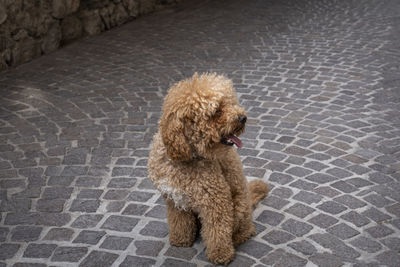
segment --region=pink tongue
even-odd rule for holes
[[[242,141],[237,137],[233,135],[228,135],[227,138],[233,142],[238,148],[241,148],[242,146]]]

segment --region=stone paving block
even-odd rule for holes
[[[272,207],[278,210],[282,209],[284,207],[288,204],[289,204],[289,201],[286,200],[281,198],[277,197],[270,195],[272,196],[270,196],[262,201],[261,203],[270,207]]]
[[[24,252],[23,257],[30,258],[49,258],[52,254],[55,249],[56,249],[57,245],[53,244],[42,244],[30,243],[27,247]]]
[[[231,263],[228,265],[235,267],[246,266],[250,266],[254,265],[255,262],[256,261],[248,257],[241,255],[235,255],[235,257]]]
[[[77,198],[88,199],[99,199],[102,194],[103,194],[104,190],[98,189],[90,189],[84,188],[83,190],[82,188],[77,196]]]
[[[140,189],[147,189],[156,190],[156,189],[150,180],[151,179],[143,179],[140,183],[138,187]]]
[[[136,225],[139,221],[139,219],[125,216],[110,215],[112,216],[108,217],[101,227],[101,229],[107,229],[122,232],[130,232]]]
[[[124,201],[111,201],[113,202],[109,202],[106,207],[107,212],[117,212],[121,211],[124,206],[125,206],[126,202]]]
[[[363,197],[364,200],[379,208],[381,208],[390,204],[393,203],[391,200],[389,200],[383,196],[382,196],[378,194],[370,194],[367,196]]]
[[[157,262],[153,259],[152,259],[144,257],[132,256],[128,255],[125,259],[120,265],[120,267],[124,267],[137,266],[149,267],[154,266],[154,264]]]
[[[79,235],[71,242],[74,243],[78,243],[89,244],[93,245],[97,244],[100,240],[106,233],[105,231],[96,231],[84,230],[79,233]]]
[[[78,177],[76,181],[75,186],[80,187],[99,187],[102,180],[102,178],[94,177]]]
[[[261,167],[267,163],[269,161],[253,157],[246,157],[246,158],[243,162],[244,165],[252,167]]]
[[[317,161],[312,161],[305,163],[304,166],[310,169],[317,171],[322,171],[324,169],[328,168],[329,166]]]
[[[301,241],[295,242],[288,244],[288,246],[303,254],[304,255],[314,255],[317,251],[317,249],[309,242],[305,240],[303,240]]]
[[[321,228],[325,229],[337,223],[338,221],[339,220],[334,217],[322,213],[315,216],[308,220],[309,222],[318,226]]]
[[[137,180],[138,179],[132,178],[115,178],[111,179],[107,186],[107,187],[112,188],[131,188],[136,184]]]
[[[310,225],[306,223],[301,222],[293,219],[288,219],[281,225],[282,229],[283,229],[292,234],[299,237],[299,236],[303,236],[312,230],[313,227]]]
[[[345,193],[351,193],[358,190],[357,189],[355,186],[354,186],[344,181],[339,181],[332,184],[330,185],[334,188]]]
[[[400,217],[400,203],[395,203],[395,204],[385,207],[386,211],[387,211],[391,214],[395,215],[396,217]]]
[[[44,238],[44,240],[66,241],[68,241],[72,239],[72,236],[74,232],[72,229],[66,228],[53,228],[51,229],[50,229]]]
[[[321,173],[315,173],[317,174],[313,174],[306,177],[304,178],[312,182],[314,182],[320,184],[331,182],[336,180],[338,178],[336,178],[332,176]]]
[[[170,257],[179,258],[184,260],[189,261],[197,254],[197,250],[193,248],[189,247],[180,247],[172,246],[168,248],[164,255]]]
[[[268,149],[266,150],[278,151],[282,151],[285,147],[284,145],[274,142],[268,141],[264,141],[264,143],[262,147],[263,148]]]
[[[328,267],[332,267],[341,266],[344,264],[340,257],[331,254],[324,252],[326,253],[317,253],[313,255],[309,258],[309,260],[318,266]]]
[[[322,198],[320,195],[312,193],[305,191],[300,191],[300,192],[293,196],[293,199],[309,204],[315,203],[319,203],[320,202]]]
[[[360,208],[365,206],[366,204],[365,202],[361,201],[357,198],[354,197],[350,195],[342,195],[333,199],[335,201],[344,205],[352,209],[355,209]]]
[[[340,238],[341,239],[347,239],[360,234],[360,232],[351,227],[344,223],[339,223],[327,229],[327,233],[328,232]]]
[[[340,213],[346,210],[347,208],[344,206],[336,202],[332,201],[327,201],[317,206],[317,208],[321,210],[331,214],[335,214],[335,215]]]
[[[100,251],[93,251],[89,253],[89,254],[81,263],[79,266],[83,266],[102,267],[111,266],[118,257],[118,254]]]
[[[369,238],[368,238],[361,236],[349,242],[353,245],[353,246],[358,248],[369,253],[373,253],[379,251],[382,247],[379,243]]]
[[[314,183],[312,183],[305,181],[301,179],[299,179],[294,182],[290,184],[289,185],[289,186],[294,187],[300,189],[307,190],[311,190],[318,186],[318,184]]]
[[[0,245],[0,260],[5,260],[13,258],[14,256],[18,251],[20,247],[20,245],[19,244],[11,243],[3,243],[1,244]]]
[[[42,227],[34,226],[16,226],[11,232],[11,241],[18,242],[25,242],[34,241],[38,240],[41,233],[43,229]]]
[[[386,221],[391,219],[392,217],[380,211],[373,207],[372,207],[367,210],[363,212],[362,211],[362,216],[363,215],[373,220],[378,223],[381,222]]]
[[[300,203],[297,203],[295,204],[284,211],[290,213],[298,217],[303,218],[312,213],[316,210],[308,206],[304,205]]]
[[[388,235],[392,234],[394,231],[390,228],[384,225],[378,224],[378,225],[368,228],[365,231],[369,233],[370,235],[371,236],[375,238],[380,238],[385,237]]]
[[[326,196],[330,198],[332,198],[336,196],[341,194],[340,192],[335,189],[332,188],[327,186],[323,186],[313,189],[313,191],[324,196]]]
[[[124,200],[129,193],[129,190],[119,190],[111,189],[110,191],[109,189],[103,197],[103,199],[110,200]]]
[[[293,191],[289,188],[285,187],[275,187],[271,192],[272,195],[275,195],[281,198],[286,199],[284,198],[289,198],[293,195]],[[270,198],[266,198],[267,201]],[[271,197],[270,195],[269,197]]]
[[[195,264],[185,261],[174,259],[168,258],[163,262],[162,266],[165,267],[196,267],[196,264]]]
[[[285,160],[286,163],[298,165],[302,165],[306,160],[303,158],[301,157],[291,156]]]
[[[379,262],[380,264],[388,266],[398,266],[400,263],[400,257],[398,253],[394,251],[387,251],[380,253],[376,258]]]
[[[269,180],[273,182],[276,182],[283,185],[284,184],[286,184],[294,180],[294,178],[292,178],[292,176],[276,172],[275,172],[270,175]]]
[[[143,215],[149,208],[149,206],[145,205],[138,204],[132,203],[127,206],[122,213],[124,215]]]
[[[77,217],[73,223],[71,225],[72,227],[79,228],[88,228],[95,227],[98,223],[103,217],[103,215],[99,214],[84,214],[86,215],[81,215]]]
[[[306,260],[300,257],[290,253],[285,252],[283,249],[278,249],[276,250],[271,252],[265,257],[261,259],[261,262],[267,265],[282,266],[293,266],[291,267],[298,266],[304,266],[308,263],[307,262]]]
[[[0,206],[0,211],[3,212],[25,212],[30,210],[31,208],[31,201],[30,199],[22,198],[20,199],[11,199],[9,200],[5,199],[1,201]]]
[[[77,199],[75,200],[74,200],[70,207],[69,211],[74,212],[79,212],[92,213],[96,212],[100,205],[100,201],[96,199]]]
[[[265,223],[270,225],[275,226],[279,224],[284,218],[284,217],[285,216],[280,213],[268,210],[266,210],[262,212],[256,219],[258,221],[265,224]]]
[[[63,170],[60,175],[63,176],[75,176],[86,175],[88,170],[88,167],[82,166],[65,166]]]
[[[359,257],[360,253],[348,246],[342,241],[338,239],[330,234],[326,233],[327,234],[314,234],[309,236],[310,238],[322,246],[331,250],[332,250],[333,254],[337,256],[341,257],[344,259],[354,259]]]
[[[70,247],[66,246],[61,246],[56,248],[51,259],[52,262],[79,262],[86,254],[89,248],[85,247],[73,246]]]
[[[330,164],[331,164],[341,168],[344,168],[350,165],[350,163],[344,160],[340,159],[336,159],[330,162]],[[349,176],[354,175],[351,173],[349,173]],[[333,175],[335,174],[330,173]]]
[[[100,248],[112,250],[125,250],[129,246],[133,239],[133,238],[118,236],[107,236],[106,238],[100,246]]]
[[[155,221],[151,221],[139,232],[141,235],[148,236],[159,237],[163,237],[167,236],[168,232],[168,227],[166,223],[162,222]]]
[[[135,241],[134,243],[136,247],[136,254],[139,255],[149,256],[153,257],[157,257],[162,248],[164,247],[165,243],[160,241],[146,240],[142,240],[138,241]]]
[[[17,262],[19,263],[16,263],[12,266],[15,267],[46,267],[46,264],[36,263],[23,262],[23,263],[21,262]]]
[[[52,200],[44,199],[39,199],[36,204],[36,209],[37,211],[46,212],[62,212],[64,208],[64,205],[66,201],[65,199],[50,199]]]
[[[396,237],[389,237],[381,241],[384,245],[392,250],[397,251],[399,251],[400,247],[400,238]]]
[[[288,173],[295,176],[299,177],[303,177],[312,173],[313,172],[309,170],[301,167],[295,167],[291,168],[285,171]]]
[[[391,221],[390,220],[390,224],[395,227],[395,228],[400,229],[400,219],[395,219]]]
[[[147,201],[154,195],[154,193],[146,192],[134,191],[130,193],[126,199],[128,201],[146,202]]]
[[[146,213],[146,216],[156,218],[163,219],[167,217],[167,213],[166,206],[162,205],[157,205]]]
[[[340,218],[350,222],[356,226],[359,227],[363,226],[369,223],[370,221],[369,219],[362,215],[361,216],[358,212],[352,211],[350,211],[340,216]]]
[[[295,237],[295,236],[284,231],[274,230],[272,230],[262,237],[265,240],[269,243],[275,245],[282,244],[294,239]]]
[[[4,227],[0,227],[0,242],[5,242],[7,238],[7,236],[10,230],[8,228]]]

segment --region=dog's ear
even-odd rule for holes
[[[183,122],[179,119],[177,115],[173,113],[169,113],[162,117],[160,123],[160,129],[162,140],[166,148],[167,154],[172,160],[181,161],[189,161],[192,157],[191,150],[189,145],[185,137],[184,132],[185,131]]]

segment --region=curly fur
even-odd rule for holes
[[[184,80],[172,86],[164,100],[162,115],[159,124],[159,132],[155,134],[149,160],[149,177],[160,191],[166,201],[168,218],[170,244],[178,246],[191,246],[196,238],[197,229],[201,227],[201,234],[205,243],[207,255],[210,261],[216,264],[230,262],[234,256],[234,247],[249,239],[255,232],[255,228],[252,222],[252,209],[267,193],[268,189],[266,184],[258,180],[248,183],[243,173],[242,165],[236,149],[220,142],[222,137],[231,134],[240,135],[244,130],[244,123],[239,120],[240,116],[245,116],[245,111],[239,105],[235,91],[230,80],[221,75],[211,74],[195,75],[190,79]]]

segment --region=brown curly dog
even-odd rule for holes
[[[200,220],[201,226],[201,234],[204,240],[206,248],[206,254],[212,263],[229,263],[234,257],[234,247],[249,239],[255,232],[255,227],[252,221],[252,209],[267,193],[268,189],[266,184],[258,180],[247,183],[239,156],[233,145],[241,148],[242,144],[237,136],[244,132],[247,117],[243,108],[239,106],[236,94],[231,81],[223,76],[212,74],[195,75],[191,78],[175,84],[169,91],[164,101],[163,111],[159,125],[159,131],[154,137],[153,144],[150,154],[148,167],[150,178],[166,200],[168,219],[170,244],[177,246],[191,246],[195,240]]]

